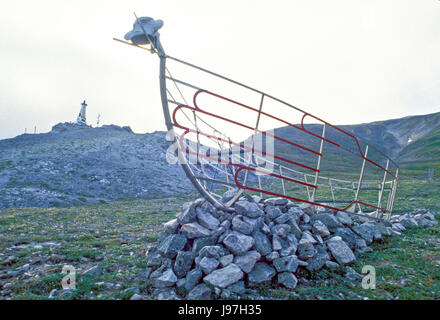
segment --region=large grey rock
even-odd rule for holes
[[[434,225],[434,222],[423,217],[420,217],[415,219],[418,225],[418,226],[425,227],[430,227]]]
[[[417,221],[413,218],[404,218],[406,219],[401,219],[400,222],[405,228],[413,228],[418,226],[418,225]]]
[[[241,200],[236,202],[234,208],[235,206],[236,213],[242,215],[252,218],[256,218],[262,216],[264,213],[256,203],[244,200]]]
[[[291,229],[289,225],[287,224],[279,224],[274,226],[273,230],[275,234],[282,238],[286,238]]]
[[[360,239],[351,229],[347,228],[337,228],[333,235],[341,237],[348,245],[351,249],[355,249],[358,239]],[[364,239],[361,240],[365,241]]]
[[[279,208],[272,205],[265,207],[265,211],[266,215],[265,216],[270,220],[276,219],[278,217],[282,215],[282,213],[280,209]]]
[[[279,258],[273,260],[273,266],[276,268],[277,272],[286,272],[286,271],[290,272],[294,272],[296,271],[299,264],[299,262],[296,256],[294,255],[290,255],[292,256],[288,256]]]
[[[302,235],[302,231],[293,217],[291,217],[287,223],[291,228],[291,231],[295,236],[298,240],[301,239]]]
[[[227,266],[223,268],[215,270],[210,274],[204,277],[203,281],[208,284],[216,287],[225,288],[241,280],[244,274],[238,266],[232,263]]]
[[[361,225],[352,227],[352,230],[361,237],[368,243],[366,244],[370,244],[373,242],[374,238],[375,231],[368,222],[366,222],[362,224]]]
[[[179,231],[189,239],[193,239],[197,238],[210,236],[211,233],[210,230],[202,226],[196,222],[192,222],[194,223],[190,223],[184,224]]]
[[[234,258],[235,257],[231,254],[223,256],[219,259],[220,263],[221,267],[225,267],[233,262]]]
[[[173,234],[171,235],[170,235],[165,238],[158,244],[157,249],[160,253],[166,257],[170,258],[174,258],[177,254],[178,251],[182,250],[185,246],[187,242],[187,238],[184,235],[180,234]]]
[[[210,300],[211,298],[211,290],[207,285],[202,283],[193,288],[188,294],[186,298],[188,300]]]
[[[192,248],[192,251],[197,255],[202,248],[206,246],[211,246],[215,245],[216,241],[216,238],[211,236],[207,237],[201,237],[194,240]]]
[[[336,260],[339,264],[344,265],[350,264],[354,262],[356,259],[352,251],[348,246],[341,238],[337,236],[332,238],[327,242],[327,245],[332,255]]]
[[[275,269],[271,266],[263,262],[258,262],[255,266],[253,270],[248,274],[249,285],[252,286],[266,284],[270,283],[272,279],[275,275],[276,273]]]
[[[167,287],[167,288],[156,289],[153,294],[156,298],[158,300],[167,300],[165,301],[174,300],[179,300],[181,299],[177,296],[176,291],[175,289],[171,287]]]
[[[193,222],[196,220],[196,209],[197,203],[195,202],[188,202],[183,205],[183,211],[177,214],[177,218],[179,223],[181,224],[185,224]]]
[[[279,284],[289,289],[294,289],[297,285],[298,281],[296,277],[293,273],[289,272],[281,272],[283,273],[279,273],[277,279]]]
[[[324,267],[326,264],[330,259],[330,257],[325,249],[323,245],[319,245],[315,247],[317,252],[315,256],[307,260],[308,266],[307,264],[306,269],[312,272],[313,271],[317,271]]]
[[[321,221],[330,231],[332,231],[340,227],[343,227],[342,223],[332,215],[327,213],[318,213],[320,214],[316,214],[311,217],[311,222],[314,223],[317,221]]]
[[[220,264],[218,260],[214,258],[207,257],[203,257],[199,262],[198,264],[199,266],[205,274],[209,274],[215,270],[219,265]]]
[[[283,214],[281,215],[275,219],[274,220],[275,223],[280,224],[284,224],[289,221],[289,219],[292,217],[288,214]]]
[[[324,238],[330,235],[330,233],[327,227],[322,222],[318,220],[313,224],[312,229],[313,233],[317,234]]]
[[[176,233],[177,230],[180,225],[178,219],[174,219],[169,221],[165,223],[164,224],[164,231],[167,233],[173,234]]]
[[[185,285],[184,286],[187,292],[191,291],[201,279],[203,274],[200,268],[196,268],[187,273]]]
[[[146,257],[146,263],[147,267],[157,267],[161,266],[163,261],[163,257],[161,253],[158,251],[156,247],[150,247],[147,252]]]
[[[254,245],[255,241],[252,237],[233,231],[228,235],[227,235],[223,241],[224,245],[232,252],[236,255],[242,255],[245,253]]]
[[[243,272],[247,273],[251,272],[254,267],[256,263],[261,257],[260,253],[254,250],[252,250],[241,256],[236,256],[233,263],[240,267]]]
[[[269,198],[264,201],[265,204],[271,204],[275,206],[283,206],[288,204],[288,200],[284,198],[280,197],[276,197],[274,198]]]
[[[219,220],[213,216],[213,215],[206,211],[202,210],[196,210],[197,214],[197,219],[200,225],[210,230],[214,230],[218,228],[220,224]]]
[[[155,287],[157,288],[161,288],[170,287],[174,285],[177,281],[178,280],[176,276],[171,268],[169,268],[164,271],[160,277],[156,278],[155,283]]]
[[[263,225],[264,223],[264,219],[263,217],[255,218],[251,218],[244,216],[242,216],[242,220],[246,223],[252,226],[253,231],[260,229]]]
[[[191,268],[194,260],[194,253],[189,251],[179,251],[176,258],[174,265],[174,271],[177,277],[180,278],[184,277]]]
[[[243,221],[240,215],[237,215],[233,218],[232,223],[232,229],[238,232],[248,235],[252,233],[254,229],[253,226]]]
[[[245,293],[246,291],[245,285],[244,281],[240,281],[227,287],[226,289],[233,293],[239,294],[240,295]]]
[[[313,244],[309,242],[304,242],[303,239],[299,241],[298,248],[298,254],[299,258],[304,259],[309,259],[313,257],[316,253],[316,249],[315,249]]]
[[[351,218],[348,213],[342,211],[338,211],[335,216],[341,223],[347,226],[351,226],[353,223],[352,219]]]
[[[225,251],[224,253],[225,249],[221,246],[218,245],[214,246],[206,246],[202,248],[199,252],[199,257],[203,258],[204,257],[208,257],[216,259],[220,259],[221,256],[224,255]]]

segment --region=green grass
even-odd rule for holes
[[[133,292],[130,288],[139,288],[142,294],[148,294],[149,283],[140,276],[145,269],[145,252],[148,246],[156,242],[162,230],[162,223],[174,218],[187,198],[165,198],[148,200],[125,201],[67,208],[36,208],[3,210],[0,216],[0,233],[2,237],[0,252],[6,253],[16,246],[21,246],[13,251],[18,259],[7,269],[14,270],[28,263],[37,256],[49,259],[36,264],[34,276],[12,281],[12,299],[47,299],[52,290],[61,288],[62,266],[68,264],[78,268],[77,289],[60,299],[129,299]],[[376,267],[377,289],[363,290],[359,283],[353,284],[344,280],[342,270],[324,270],[305,275],[312,280],[307,284],[301,284],[293,291],[280,288],[264,287],[258,288],[259,294],[275,299],[387,299],[391,296],[401,299],[440,299],[440,225],[431,228],[409,230],[400,237],[395,237],[373,245],[374,252],[360,256],[353,268],[360,273],[364,264]],[[403,213],[419,208],[427,208],[436,213],[440,213],[438,181],[428,182],[408,173],[413,171],[402,171],[395,203],[395,213]],[[93,278],[81,276],[83,270],[99,264],[103,269],[101,275]],[[49,257],[59,257],[59,262],[52,262]],[[292,188],[288,191],[299,193],[299,189]]]

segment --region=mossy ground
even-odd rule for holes
[[[17,270],[24,265],[30,264],[30,269],[19,276],[0,280],[0,292],[7,292],[0,299],[47,299],[52,289],[61,289],[62,265],[73,265],[77,270],[76,289],[66,299],[129,299],[133,293],[147,294],[148,285],[142,273],[145,268],[145,252],[148,246],[155,243],[162,229],[162,223],[173,218],[187,199],[179,198],[125,201],[108,204],[62,208],[4,209],[0,215],[0,263],[12,255],[16,257],[12,263],[0,265],[0,270]],[[360,256],[353,268],[360,273],[363,266],[368,265],[375,267],[377,280],[375,289],[363,289],[360,283],[350,283],[344,279],[342,270],[324,270],[308,275],[309,283],[301,282],[295,290],[291,291],[285,289],[262,287],[255,291],[266,298],[283,299],[440,299],[440,225],[426,229],[418,228],[407,231],[402,235],[373,245],[374,252]],[[399,185],[396,202],[396,213],[408,212],[416,208],[428,208],[434,213],[440,213],[438,182],[428,182],[415,178],[403,178]],[[80,276],[83,271],[95,265],[102,265],[103,271],[98,277]]]

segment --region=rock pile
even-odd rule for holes
[[[324,208],[302,204],[298,205],[284,198],[273,198],[264,200],[256,196],[245,196],[235,203],[235,212],[231,213],[218,210],[202,198],[185,204],[175,219],[165,223],[165,231],[160,237],[156,246],[149,248],[147,255],[148,278],[154,289],[153,296],[158,299],[209,299],[215,297],[233,299],[244,293],[247,288],[267,284],[271,284],[293,289],[297,286],[299,274],[304,274],[303,270],[314,271],[324,268],[335,268],[352,264],[356,259],[355,254],[372,251],[370,244],[390,236],[399,235],[407,228],[418,226],[431,226],[438,223],[435,217],[426,210],[420,210],[413,213],[392,217],[391,221],[378,221],[339,211],[331,211]]]

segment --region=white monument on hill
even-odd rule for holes
[[[86,125],[86,109],[87,105],[85,100],[84,100],[81,105],[80,113],[79,114],[76,121],[78,125],[79,124]]]

